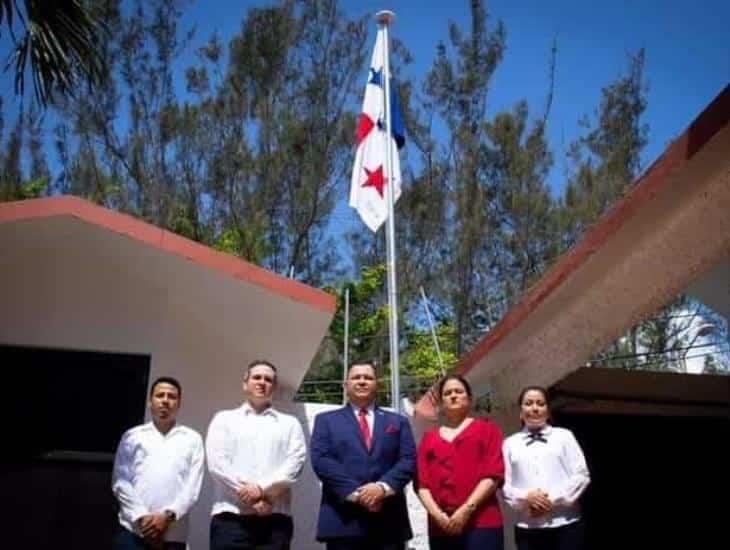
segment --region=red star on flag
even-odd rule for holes
[[[363,188],[368,187],[374,187],[382,199],[383,197],[383,190],[387,181],[384,177],[382,164],[375,171],[371,171],[364,167],[363,168],[368,176],[366,181],[362,185]]]

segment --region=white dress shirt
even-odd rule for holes
[[[176,425],[165,435],[160,431],[151,422],[129,429],[121,439],[116,453],[113,472],[112,489],[120,505],[119,522],[126,529],[140,535],[135,522],[145,515],[173,511],[178,519],[170,525],[165,535],[166,541],[185,542],[187,535],[187,514],[199,495],[203,477],[204,452],[202,438],[196,431],[184,426]]]
[[[206,439],[206,450],[209,470],[214,483],[213,515],[225,512],[240,514],[253,514],[254,510],[246,505],[239,504],[235,493],[245,482],[259,485],[265,493],[272,489],[281,490],[281,494],[272,502],[272,513],[291,514],[291,487],[300,475],[306,458],[306,443],[301,425],[296,417],[278,411],[271,406],[259,414],[247,402],[237,409],[221,411],[214,416],[209,427]]]
[[[580,517],[579,498],[591,481],[583,453],[571,430],[546,425],[540,432],[542,440],[531,441],[530,433],[526,428],[506,439],[503,444],[503,453],[505,465],[505,482],[503,488],[504,499],[518,514],[517,526],[525,528],[536,528],[557,527],[577,521]],[[547,493],[554,506],[550,513],[536,517],[530,517],[526,499],[528,491],[539,489]]]

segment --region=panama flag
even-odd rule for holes
[[[351,185],[349,205],[357,210],[364,223],[374,232],[386,221],[388,213],[387,198],[387,185],[394,184],[394,203],[399,198],[401,190],[401,174],[398,150],[405,142],[402,119],[398,105],[395,87],[391,80],[390,93],[391,121],[392,137],[387,136],[385,114],[385,96],[383,63],[385,43],[385,33],[382,29],[378,31],[367,82],[362,112],[359,119],[356,138],[357,146]],[[387,173],[386,147],[391,147],[392,153],[393,175]]]

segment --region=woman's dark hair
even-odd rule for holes
[[[470,385],[466,379],[462,375],[452,374],[444,377],[440,382],[438,388],[438,398],[440,402],[443,393],[443,389],[446,383],[451,380],[456,380],[461,383],[465,390],[469,398],[472,399],[472,390]]]
[[[531,385],[523,388],[520,393],[517,402],[518,406],[521,406],[524,398],[527,392],[532,391],[537,391],[541,393],[549,410],[550,406],[548,392],[544,387],[536,385]]]

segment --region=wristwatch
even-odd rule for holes
[[[170,522],[172,522],[176,521],[176,513],[170,510],[165,510],[164,513],[167,518]]]

